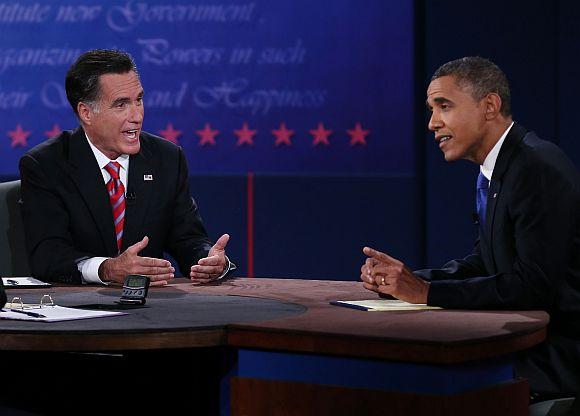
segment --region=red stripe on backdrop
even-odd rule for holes
[[[247,177],[247,277],[254,277],[254,189],[253,185],[254,181],[254,172],[248,172]]]

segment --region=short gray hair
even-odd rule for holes
[[[463,88],[469,88],[474,99],[478,101],[485,97],[488,93],[495,93],[499,95],[502,102],[500,110],[501,114],[505,116],[511,116],[511,101],[509,85],[505,73],[495,64],[486,58],[478,57],[464,57],[459,59],[448,62],[439,67],[432,76],[431,81],[446,76],[453,76],[457,84]]]

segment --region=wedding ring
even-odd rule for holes
[[[386,285],[385,279],[383,276],[381,279],[381,285]]]

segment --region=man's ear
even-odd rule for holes
[[[501,97],[496,93],[489,93],[484,99],[485,110],[485,114],[486,120],[491,120],[497,117],[500,113],[502,102]]]
[[[85,103],[81,102],[80,101],[77,105],[77,110],[78,116],[80,120],[83,124],[90,125],[91,125],[94,115],[94,113],[91,107]]]

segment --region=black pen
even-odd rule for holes
[[[18,285],[18,281],[10,279],[7,279],[6,282],[11,285]]]
[[[42,314],[38,313],[21,310],[15,309],[11,309],[12,313],[13,312],[24,314],[32,317],[41,318],[46,318],[46,316]]]

